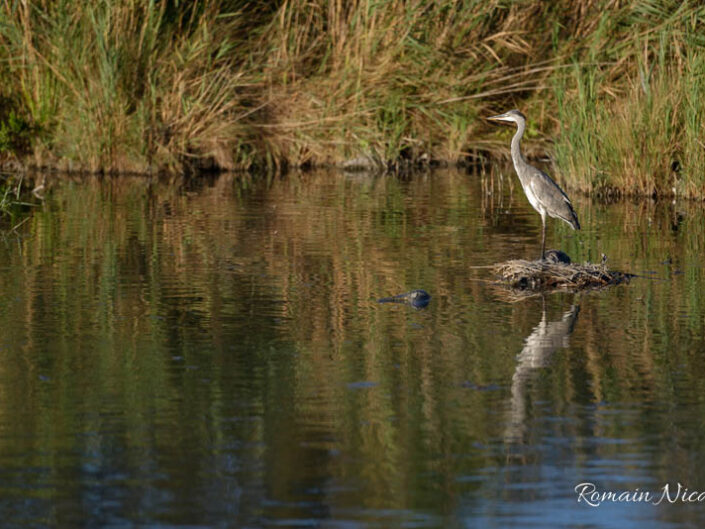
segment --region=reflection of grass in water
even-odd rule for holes
[[[259,184],[244,192],[226,177],[193,194],[145,181],[65,184],[52,189],[46,208],[33,216],[20,252],[0,246],[12,272],[0,274],[4,291],[26,291],[14,310],[0,312],[2,327],[23,346],[21,360],[0,363],[8,379],[24,383],[4,386],[0,413],[8,424],[32,423],[46,444],[59,448],[77,424],[91,432],[102,432],[88,404],[103,401],[134,430],[126,450],[141,466],[146,456],[155,470],[170,475],[175,458],[196,481],[212,472],[213,454],[236,435],[247,440],[251,456],[272,472],[252,472],[251,482],[274,480],[269,488],[284,497],[314,465],[299,443],[312,437],[326,450],[340,450],[347,457],[324,457],[325,471],[342,480],[363,475],[361,494],[367,507],[419,506],[464,487],[454,477],[503,464],[481,447],[503,433],[499,417],[523,342],[540,323],[541,301],[510,305],[496,302],[484,287],[470,280],[468,268],[485,250],[494,219],[482,212],[481,184],[460,173],[401,181],[393,178],[350,180],[338,175],[317,173]],[[670,380],[677,364],[687,373],[699,373],[705,307],[699,254],[705,231],[693,204],[680,211],[664,204],[606,206],[578,199],[585,247],[606,253],[620,270],[640,261],[655,267],[667,254],[690,275],[688,282],[636,280],[632,286],[578,299],[582,310],[568,349],[560,349],[529,390],[529,401],[555,403],[555,415],[598,402],[637,402],[678,399],[687,389],[701,395],[702,379]],[[654,427],[637,420],[626,424],[601,420],[557,425],[556,434],[640,439]],[[377,305],[374,298],[409,288],[426,287],[434,298],[425,312]],[[559,318],[575,298],[561,295],[547,300],[548,322]],[[383,216],[391,197],[401,216],[391,231]],[[261,415],[261,421],[228,423],[233,413]],[[619,446],[595,447],[596,456],[619,455]],[[628,308],[618,326],[613,320],[615,303]],[[155,417],[174,425],[173,436],[154,424]],[[375,381],[375,387],[348,389],[348,382]],[[28,392],[47,371],[54,381]],[[683,215],[677,232],[670,229],[676,213]],[[199,367],[193,372],[175,367],[175,363]],[[227,375],[246,373],[235,385]],[[531,211],[536,228],[541,220]]]
[[[29,211],[33,208],[39,205],[40,194],[31,196],[25,184],[23,175],[17,176],[0,174],[0,233],[6,234],[14,232],[22,224],[30,220]]]
[[[434,302],[465,292],[469,299],[486,297],[481,287],[465,282],[470,273],[466,270],[485,249],[483,230],[492,232],[491,226],[476,227],[470,211],[480,207],[480,197],[460,174],[445,181],[435,176],[430,184],[417,179],[408,184],[382,177],[363,187],[338,177],[338,198],[330,203],[330,189],[323,176],[306,177],[298,181],[274,182],[264,195],[272,209],[263,221],[270,238],[260,242],[256,254],[265,260],[265,268],[272,277],[285,278],[283,294],[291,297],[289,309],[313,315],[298,328],[304,341],[333,327],[337,336],[344,335],[344,313],[333,319],[329,309],[356,299],[360,316],[372,314],[364,309],[365,301],[419,287],[433,288]],[[192,273],[197,269],[218,271],[218,263],[226,262],[239,244],[254,245],[255,241],[248,236],[244,224],[241,231],[237,215],[223,210],[215,190],[193,198],[168,194],[146,210],[118,205],[114,218],[110,208],[102,212],[109,201],[142,203],[146,188],[126,192],[130,186],[117,186],[108,194],[98,195],[98,190],[88,191],[80,201],[71,200],[90,220],[81,224],[81,233],[66,233],[53,243],[71,247],[80,241],[99,261],[129,254],[128,240],[136,235],[147,261],[160,267],[156,277],[167,276],[192,285],[203,294],[198,310],[211,310],[205,275]],[[654,266],[669,257],[686,268],[693,263],[704,236],[693,211],[687,208],[678,232],[672,232],[670,218],[654,206],[642,206],[629,215],[615,215],[611,209],[581,201],[576,204],[587,227],[600,222],[599,232],[589,229],[579,235],[583,244],[567,251],[576,259],[599,261],[600,252],[608,255],[610,265],[631,271],[634,255],[646,256]],[[613,245],[617,234],[631,231],[641,225],[650,235],[632,237],[630,245]],[[392,195],[399,211],[391,229],[386,211]],[[194,224],[175,220],[188,213],[196,223],[207,223],[209,230],[193,229]],[[145,219],[158,219],[160,246],[155,246],[155,235]],[[222,229],[220,220],[231,217],[235,238]],[[167,201],[176,218],[164,216],[157,204]],[[304,284],[312,285],[309,298],[300,298],[298,292]],[[117,248],[106,254],[100,251],[108,237]],[[116,268],[116,264],[96,267],[96,271]],[[254,256],[241,258],[246,267]],[[427,235],[427,226],[440,226]],[[96,231],[97,226],[108,227],[108,232]],[[226,245],[212,243],[216,240],[229,241]],[[671,233],[665,237],[654,237],[659,233]],[[504,254],[502,247],[490,250]]]

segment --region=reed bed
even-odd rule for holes
[[[202,2],[139,2],[132,0],[104,0],[87,4],[61,0],[0,0],[0,161],[19,160],[23,165],[95,172],[139,172],[302,167],[370,159],[383,169],[403,166],[405,161],[425,160],[472,164],[507,155],[510,130],[489,127],[482,116],[519,106],[531,119],[525,142],[527,152],[551,156],[560,179],[567,186],[587,192],[705,197],[705,102],[705,9],[699,2],[594,0],[542,2],[355,0],[290,0],[272,3],[258,0],[206,0]]]

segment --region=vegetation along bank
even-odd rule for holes
[[[456,1],[206,0],[201,2],[113,0],[86,3],[69,0],[0,0],[0,162],[28,166],[99,172],[147,172],[210,168],[229,170],[320,165],[360,159],[389,166],[421,160],[470,163],[506,155],[511,129],[491,127],[483,117],[518,106],[530,118],[525,147],[530,154],[551,156],[557,176],[567,187],[587,192],[705,197],[705,9],[700,2],[661,0]]]

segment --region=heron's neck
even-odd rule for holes
[[[519,121],[517,124],[517,131],[514,136],[511,142],[511,154],[513,162],[518,174],[520,175],[523,173],[518,169],[521,167],[525,167],[527,163],[523,156],[521,152],[520,146],[520,142],[525,130],[525,122]]]

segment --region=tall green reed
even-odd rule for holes
[[[173,171],[191,167],[244,168],[260,165],[279,167],[339,162],[363,154],[386,163],[428,156],[449,161],[507,153],[508,130],[488,127],[481,116],[518,106],[530,116],[531,127],[525,145],[529,154],[542,150],[551,154],[563,182],[586,191],[609,190],[627,193],[702,196],[703,162],[702,136],[704,9],[697,3],[668,0],[523,2],[360,0],[289,0],[282,2],[208,0],[198,3],[116,0],[81,5],[67,0],[1,0],[0,5],[0,93],[34,133],[28,148],[33,164],[98,171]]]
[[[642,195],[676,195],[692,197],[703,197],[702,179],[705,172],[704,147],[699,141],[705,133],[703,126],[703,54],[705,43],[702,32],[705,8],[687,3],[648,2],[630,5],[618,12],[603,15],[604,27],[609,19],[614,31],[604,38],[597,31],[591,36],[589,52],[585,54],[575,53],[575,66],[567,76],[555,80],[554,87],[560,129],[555,146],[555,165],[569,185],[587,191]]]
[[[216,141],[227,135],[236,135],[241,104],[239,89],[243,75],[235,67],[231,52],[233,44],[227,36],[228,20],[215,2],[210,1],[177,7],[167,2],[104,1],[82,5],[64,0],[53,2],[21,3],[6,1],[2,7],[7,21],[0,34],[9,51],[8,56],[21,59],[10,63],[5,75],[21,90],[24,105],[34,120],[51,133],[41,138],[36,150],[48,157],[38,162],[72,168],[109,171],[152,170],[177,167],[203,156],[220,156],[218,162],[224,166],[233,165],[232,156],[221,156]]]

